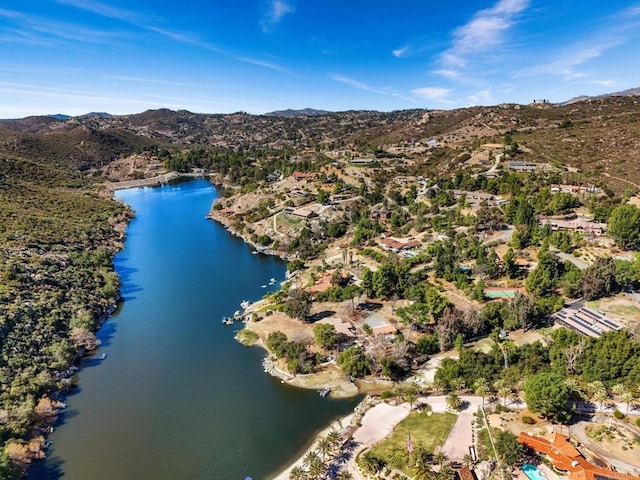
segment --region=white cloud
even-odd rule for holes
[[[491,94],[488,90],[482,90],[467,96],[468,105],[471,106],[482,104],[494,103]]]
[[[405,56],[409,50],[409,46],[404,46],[402,47],[401,47],[392,51],[392,55],[398,58],[401,58]]]
[[[460,76],[458,72],[454,70],[448,69],[442,69],[438,70],[435,70],[431,73],[448,78],[457,78]]]
[[[358,89],[373,93],[384,95],[391,96],[413,103],[414,99],[405,96],[389,87],[379,88],[372,87],[364,83],[339,74],[330,75],[333,80],[343,83],[352,87]]]
[[[176,42],[201,48],[215,52],[219,54],[238,61],[258,66],[285,73],[290,73],[288,70],[273,63],[254,59],[235,54],[185,33],[168,30],[149,23],[146,17],[130,11],[115,8],[94,0],[56,0],[60,3],[68,5],[91,12],[105,17],[114,19],[128,23],[138,28],[152,32]],[[277,21],[285,14],[293,11],[286,3],[281,0],[274,0],[271,4],[271,17]],[[2,14],[2,10],[0,10],[0,17]]]
[[[519,71],[514,74],[514,78],[548,74],[559,76],[566,80],[573,80],[586,77],[586,74],[574,71],[574,68],[579,66],[602,55],[608,50],[621,44],[619,40],[611,40],[598,44],[593,44],[588,47],[580,47],[567,50],[565,46],[564,52],[554,60]]]
[[[283,0],[271,0],[266,10],[266,12],[261,22],[260,22],[263,32],[268,33],[272,31],[280,22],[284,16],[294,12],[293,6]]]
[[[516,15],[526,9],[530,0],[501,0],[491,8],[478,11],[468,23],[457,28],[453,33],[453,39],[451,47],[441,54],[441,60],[445,65],[461,67],[465,66],[467,62],[465,57],[470,54],[489,51],[502,45],[505,41],[507,31],[514,25]]]
[[[592,83],[599,85],[609,87],[615,85],[615,81],[613,80],[596,80]]]
[[[414,89],[411,92],[415,95],[423,99],[430,100],[443,101],[447,101],[447,97],[451,91],[450,89],[439,87],[424,87],[420,88]]]

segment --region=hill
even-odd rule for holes
[[[296,116],[313,116],[326,115],[332,113],[328,111],[322,110],[318,110],[310,108],[306,108],[304,109],[295,110],[291,109],[271,112],[264,114],[267,116],[285,117]]]
[[[268,115],[253,115],[242,112],[230,114],[196,114],[188,111],[150,110],[138,114],[118,116],[96,115],[60,120],[49,117],[28,117],[23,119],[0,121],[0,153],[46,159],[82,170],[100,168],[119,158],[159,148],[184,149],[202,148],[251,149],[286,149],[291,152],[321,151],[350,146],[362,151],[371,151],[411,139],[420,142],[434,140],[450,152],[439,160],[452,164],[457,156],[472,150],[482,143],[502,142],[507,135],[523,148],[519,158],[526,161],[560,163],[579,169],[587,178],[608,183],[617,188],[622,184],[613,177],[640,184],[640,170],[631,167],[640,152],[639,96],[612,96],[587,99],[564,105],[538,104],[527,105],[507,104],[446,110],[428,110],[420,109],[389,112],[365,111],[326,112],[308,109],[274,112]]]

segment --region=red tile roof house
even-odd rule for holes
[[[315,179],[316,175],[316,173],[311,173],[295,171],[293,175],[296,181],[300,181],[306,179],[311,179],[311,180]]]
[[[396,252],[404,250],[410,250],[419,247],[423,244],[419,241],[415,240],[406,242],[402,242],[391,238],[381,238],[378,242],[382,248]]]
[[[572,445],[568,441],[567,437],[556,433],[548,434],[543,437],[532,435],[522,431],[518,437],[519,442],[531,448],[537,452],[546,455],[550,459],[556,469],[562,471],[567,472],[569,480],[640,480],[640,477],[621,473],[593,465]]]

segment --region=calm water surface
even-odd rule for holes
[[[98,334],[103,344],[93,357],[83,360],[79,386],[66,400],[68,406],[55,431],[47,460],[32,468],[30,480],[181,480],[266,479],[303,450],[313,433],[355,406],[356,400],[339,401],[320,398],[316,392],[293,389],[261,372],[262,350],[244,348],[232,338],[238,327],[223,326],[220,317],[234,313],[243,299],[256,300],[275,286],[268,286],[269,278],[283,279],[286,265],[277,258],[251,254],[250,248],[215,223],[204,219],[217,192],[207,181],[199,180],[170,186],[119,191],[116,196],[137,211],[129,227],[125,248],[114,260],[122,279],[124,303]],[[109,355],[102,362],[96,358],[102,353]]]

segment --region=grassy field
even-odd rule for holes
[[[436,447],[442,446],[457,417],[456,415],[449,413],[436,413],[429,416],[427,413],[417,412],[413,412],[404,420],[397,425],[391,435],[377,444],[372,449],[372,453],[384,459],[388,459],[400,449],[406,451],[408,438],[410,433],[414,447],[424,447],[428,452],[433,452]]]

